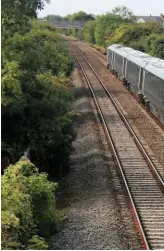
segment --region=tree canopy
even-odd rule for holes
[[[161,24],[154,22],[139,23],[135,23],[135,19],[134,15],[131,10],[124,6],[116,6],[114,9],[107,13],[102,15],[98,15],[94,20],[88,21],[82,30],[78,31],[71,29],[64,32],[68,35],[72,35],[84,40],[89,43],[93,44],[97,47],[103,47],[106,51],[106,47],[114,43],[119,43],[150,54],[157,57],[164,59],[163,52],[164,52],[163,33],[164,30]],[[69,15],[68,14],[69,18],[73,15]]]
[[[63,20],[63,17],[59,15],[47,15],[46,19],[47,19],[48,22],[60,21]]]
[[[22,250],[26,249],[43,250],[48,249],[47,238],[51,236],[59,227],[60,218],[57,211],[55,203],[55,197],[56,183],[48,181],[48,175],[57,178],[64,174],[68,169],[70,156],[73,150],[72,143],[75,137],[74,125],[72,118],[72,103],[73,99],[71,89],[71,80],[70,75],[72,71],[74,62],[72,57],[69,53],[65,43],[57,32],[55,28],[48,23],[39,21],[35,19],[38,10],[43,8],[46,1],[40,0],[8,0],[2,2],[2,20],[3,24],[2,33],[2,104],[2,158],[8,158],[12,164],[3,170],[2,183],[2,249],[7,249]],[[30,161],[22,157],[26,151]]]
[[[24,158],[22,158],[16,165],[12,165],[7,168],[2,178],[2,229],[2,249],[13,250],[13,249],[17,250],[32,249],[36,250],[39,249],[43,250],[48,248],[48,244],[45,238],[49,236],[54,233],[54,231],[58,229],[58,223],[60,218],[58,213],[56,209],[54,198],[54,193],[56,188],[56,184],[48,181],[46,174],[39,174],[38,170],[31,162]]]
[[[113,14],[116,15],[120,16],[122,19],[132,20],[134,19],[134,15],[132,11],[130,10],[125,6],[116,6],[112,11]]]
[[[72,14],[69,19],[71,21],[79,21],[94,20],[95,19],[92,14],[88,14],[83,11],[79,11],[79,12]]]
[[[29,146],[30,148],[32,161],[36,161],[41,170],[45,170],[54,174],[60,173],[62,168],[67,165],[66,163],[72,150],[71,144],[74,138],[74,134],[73,123],[71,118],[72,102],[72,98],[71,91],[69,87],[69,76],[73,67],[73,60],[61,38],[54,27],[45,22],[32,21],[32,18],[36,16],[38,9],[42,9],[47,1],[39,0],[33,0],[29,1],[2,1],[2,19],[4,23],[3,32],[2,51],[2,150],[4,155],[10,156],[10,161],[15,163]],[[28,24],[21,22],[25,16],[28,20]]]

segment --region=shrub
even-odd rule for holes
[[[2,177],[2,249],[28,249],[32,248],[41,249],[47,249],[48,246],[44,238],[44,237],[48,237],[53,234],[56,228],[59,221],[59,216],[55,206],[55,200],[54,193],[56,188],[56,184],[48,181],[46,174],[39,174],[37,169],[34,165],[24,158],[22,158],[19,162],[14,165],[10,165],[5,171]]]
[[[2,135],[3,146],[10,146],[12,153],[16,153],[12,159],[14,164],[23,154],[26,149],[30,146],[33,161],[38,161],[38,165],[42,171],[49,171],[54,175],[59,175],[61,167],[63,169],[73,149],[71,145],[74,138],[74,129],[71,117],[72,103],[72,96],[71,91],[68,85],[69,79],[67,79],[71,72],[73,67],[73,61],[64,43],[60,37],[56,32],[52,32],[49,24],[33,22],[31,31],[24,35],[16,33],[14,36],[7,39],[4,44],[2,60],[3,60],[2,73]],[[9,147],[3,149],[7,152]]]
[[[120,43],[129,46],[131,42],[136,42],[143,38],[144,37],[148,36],[153,32],[159,33],[161,32],[161,28],[159,24],[155,23],[151,22],[153,23],[148,23],[130,24],[124,24],[120,25],[120,27],[116,29],[112,37],[113,38],[108,39],[108,43],[111,44],[116,43]]]
[[[87,23],[84,28],[83,31],[84,40],[89,43],[94,44],[95,42],[95,33],[96,21],[94,20],[92,21],[87,22]]]

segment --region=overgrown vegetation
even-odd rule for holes
[[[72,108],[72,98],[71,91],[69,87],[69,76],[73,67],[73,59],[69,54],[64,43],[54,28],[49,24],[31,20],[35,15],[36,8],[32,12],[33,5],[25,6],[21,5],[21,12],[17,6],[17,1],[15,0],[11,7],[15,6],[16,13],[11,10],[11,14],[8,10],[5,0],[2,3],[2,22],[4,23],[3,32],[2,49],[3,47],[2,56],[2,153],[10,157],[10,159],[14,164],[19,159],[27,148],[30,148],[31,160],[43,171],[49,172],[50,175],[59,175],[63,169],[67,168],[70,155],[72,151],[72,142],[75,136],[74,132],[71,112]],[[34,7],[38,6],[42,9],[43,1],[31,0],[31,4],[33,3]],[[27,25],[18,22],[24,18],[28,20]],[[10,0],[8,7],[10,11]],[[11,22],[14,25],[10,26]]]
[[[59,216],[55,206],[54,193],[56,188],[56,184],[47,180],[47,174],[39,174],[38,170],[31,162],[24,158],[22,158],[19,162],[14,165],[9,166],[2,177],[2,228],[2,249],[13,250],[33,249],[35,250],[42,249],[40,250],[48,249],[46,238],[55,232],[58,228]]]
[[[2,113],[2,159],[8,158],[12,164],[4,171],[2,178],[2,249],[13,249],[17,250],[30,249],[48,249],[48,245],[47,238],[51,236],[59,227],[59,222],[60,218],[56,209],[54,192],[55,194],[56,184],[48,181],[48,175],[55,177],[59,177],[68,171],[70,156],[73,150],[72,143],[75,137],[74,128],[72,118],[72,106],[71,81],[70,76],[73,66],[73,60],[66,47],[65,43],[55,29],[49,23],[34,20],[37,15],[37,10],[43,8],[46,1],[42,0],[2,0]],[[24,159],[19,160],[26,150],[31,161]]]
[[[164,29],[161,24],[155,22],[139,23],[135,23],[135,18],[132,12],[123,6],[119,6],[114,8],[111,12],[103,15],[97,16],[95,20],[91,21],[88,21],[83,30],[79,31],[71,30],[67,30],[61,31],[68,35],[74,36],[91,44],[95,46],[103,46],[105,50],[110,44],[117,43],[122,44],[142,51],[152,55],[153,56],[158,57],[164,59]]]
[[[90,20],[94,20],[95,18],[93,14],[88,14],[83,11],[81,11],[77,12],[72,14],[73,15],[69,14],[63,17],[59,15],[48,15],[43,19],[46,20],[49,22],[60,21],[65,21],[63,20],[70,21],[79,21],[77,20],[83,21]]]

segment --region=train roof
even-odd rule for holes
[[[163,80],[164,80],[164,60],[160,59],[157,59],[159,60],[155,62],[151,62],[145,67],[145,71],[146,70],[155,75]]]
[[[118,44],[114,44],[110,46],[107,48],[122,56],[125,58],[129,58],[130,56],[137,57],[137,58],[142,57],[151,57],[151,56],[142,52],[135,50],[132,48],[128,47]],[[133,58],[134,60],[135,63],[136,61],[136,59],[134,58],[133,57],[132,60],[133,62]]]
[[[123,47],[123,45],[119,44],[114,44],[110,45],[107,49],[114,49]]]
[[[129,54],[133,53],[136,51],[133,49],[128,47],[122,46],[120,47],[116,47],[111,49],[114,51],[114,52],[126,58],[130,55]]]
[[[153,57],[150,55],[140,51],[132,49],[132,48],[124,46],[120,44],[113,44],[108,47],[108,49],[110,49],[120,55],[124,57],[133,62],[139,66],[146,69],[148,71],[160,78],[164,80],[164,60],[157,58]]]
[[[144,68],[149,62],[152,62],[150,61],[155,59],[154,58],[148,54],[138,51],[134,51],[136,52],[130,54],[130,55],[126,58],[139,66]]]

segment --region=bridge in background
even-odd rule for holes
[[[65,21],[61,20],[63,21],[58,21],[50,22],[51,24],[55,26],[55,28],[60,29],[77,29],[75,30],[83,29],[83,28],[88,21],[87,20],[85,21]]]
[[[83,28],[88,21],[89,20],[83,21],[74,21],[60,20],[62,21],[57,21],[51,22],[49,22],[57,28],[55,29],[77,29],[75,30],[83,29]],[[155,22],[160,23],[164,28],[164,15],[162,14],[159,16],[136,16],[136,18],[135,22],[138,23],[151,22]]]

